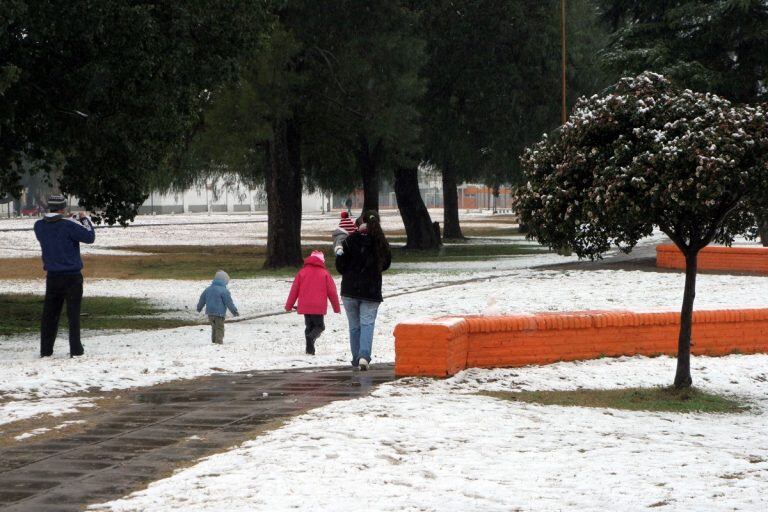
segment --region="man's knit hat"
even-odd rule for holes
[[[226,285],[230,280],[229,276],[225,271],[221,270],[220,270],[216,272],[214,279],[223,281]]]
[[[47,199],[48,207],[50,211],[56,211],[61,210],[66,208],[67,204],[66,198],[62,195],[58,194],[49,195]]]

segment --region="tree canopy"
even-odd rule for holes
[[[741,104],[768,100],[768,14],[768,3],[764,0],[600,0],[604,17],[614,29],[611,42],[602,54],[605,66],[622,74],[633,74],[648,70],[662,73],[684,86],[703,92],[712,92]],[[764,245],[768,246],[768,210],[759,208],[758,213],[761,239]]]
[[[100,210],[108,223],[131,220],[150,190],[153,177],[173,170],[173,160],[183,148],[184,137],[198,120],[205,91],[235,75],[242,54],[251,50],[263,23],[262,3],[256,0],[194,0],[186,2],[59,2],[48,0],[13,0],[0,7],[0,94],[3,100],[0,109],[1,150],[0,188],[17,193],[22,167],[49,172],[55,169],[62,192],[78,195],[82,207]]]
[[[524,222],[531,224],[531,235],[553,248],[571,248],[581,257],[596,257],[615,245],[627,251],[657,226],[682,248],[700,249],[711,241],[730,243],[737,234],[754,234],[755,220],[747,208],[768,192],[767,135],[766,115],[763,106],[734,106],[728,100],[712,94],[678,89],[662,76],[648,72],[634,78],[622,79],[609,94],[579,100],[563,130],[553,138],[546,138],[527,150],[522,159],[527,183],[518,189],[517,204]]]
[[[443,172],[446,237],[460,238],[456,184],[462,181],[484,182],[493,185],[518,181],[520,174],[519,157],[525,147],[560,123],[561,66],[560,9],[558,0],[536,2],[514,1],[426,0],[417,3],[420,14],[421,32],[427,43],[427,61],[423,72],[428,84],[427,94],[422,98],[424,157]],[[582,94],[595,92],[609,83],[594,60],[594,55],[606,41],[607,29],[599,19],[599,12],[593,0],[568,1],[567,23],[568,51],[568,93],[569,104]]]
[[[612,40],[603,55],[606,65],[622,74],[633,74],[648,70],[661,73],[687,87],[704,92],[713,92],[736,102],[764,101],[768,96],[768,51],[768,2],[761,0],[601,0],[603,16],[614,28]]]

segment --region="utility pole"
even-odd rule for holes
[[[561,120],[564,125],[567,121],[567,110],[566,87],[567,52],[566,43],[566,0],[561,0],[561,48],[562,70],[562,113]]]

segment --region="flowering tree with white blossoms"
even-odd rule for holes
[[[711,242],[730,244],[737,235],[755,236],[757,223],[751,212],[768,197],[768,106],[734,106],[722,97],[679,89],[661,75],[647,72],[636,77],[622,79],[605,95],[579,99],[570,118],[555,137],[543,139],[525,152],[521,160],[526,184],[517,189],[514,202],[521,221],[530,227],[529,236],[554,249],[574,251],[579,257],[598,258],[614,245],[628,253],[641,238],[650,235],[655,225],[668,236],[684,254],[686,262],[685,287],[681,314],[675,387],[681,388],[691,386],[690,359],[692,316],[699,251]]]

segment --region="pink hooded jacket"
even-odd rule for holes
[[[334,313],[340,313],[340,306],[336,286],[330,274],[326,269],[324,260],[313,253],[304,260],[304,266],[298,273],[295,278],[285,305],[286,311],[291,311],[298,298],[298,314],[323,315],[327,314],[327,301],[330,300]]]

